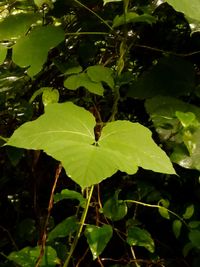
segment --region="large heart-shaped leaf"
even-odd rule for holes
[[[60,27],[56,27],[52,25],[46,26],[39,26],[34,28],[28,35],[21,37],[13,48],[13,61],[21,67],[29,67],[28,72],[27,70],[28,75],[33,76],[37,74],[41,70],[43,65],[46,61],[49,50],[57,45],[64,40],[64,31]]]
[[[33,23],[34,23],[38,22],[36,21],[42,19],[41,15],[38,13],[18,13],[20,14],[11,15],[7,17],[3,20],[0,23],[0,40],[10,40],[18,38],[25,35],[28,31]]]
[[[113,175],[118,170],[132,174],[136,173],[138,166],[158,172],[174,174],[175,172],[169,159],[166,155],[164,151],[153,142],[150,130],[138,123],[132,123],[128,121],[117,121],[109,123],[103,128],[100,138],[96,144],[94,134],[95,119],[91,113],[82,108],[77,106],[70,102],[67,103],[57,104],[58,103],[47,105],[45,110],[45,114],[41,116],[35,121],[26,123],[16,130],[7,143],[9,145],[28,149],[43,150],[57,160],[61,161],[69,177],[70,177],[83,188],[99,183],[104,179]]]
[[[174,9],[185,14],[187,16],[191,18],[196,20],[200,20],[200,1],[198,0],[179,0],[168,0],[165,2],[167,2],[171,5],[172,5]]]

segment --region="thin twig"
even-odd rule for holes
[[[47,236],[47,228],[51,212],[51,211],[53,207],[53,203],[54,193],[56,188],[57,182],[61,172],[62,168],[62,166],[60,162],[56,170],[54,183],[52,189],[49,201],[48,210],[47,216],[45,221],[43,235],[41,241],[41,246],[40,253],[36,262],[36,263],[35,267],[39,267],[41,262],[44,255],[45,248],[46,244]]]

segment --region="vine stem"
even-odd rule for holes
[[[88,196],[86,205],[84,209],[80,220],[79,227],[77,231],[76,235],[71,246],[69,253],[64,263],[63,267],[68,267],[72,256],[77,244],[82,232],[82,231],[87,215],[90,204],[91,199],[93,192],[94,186],[95,185],[91,186],[90,191]]]
[[[185,222],[183,218],[182,218],[177,214],[174,212],[163,206],[157,205],[149,204],[134,200],[124,200],[124,202],[137,204],[140,205],[147,207],[153,208],[164,209],[176,217],[188,228],[188,226],[186,222]]]

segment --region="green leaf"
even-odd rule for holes
[[[112,90],[114,87],[113,70],[109,68],[105,67],[102,65],[97,65],[95,66],[91,66],[87,68],[87,73],[90,79],[94,82],[105,82]]]
[[[103,251],[110,240],[113,234],[113,231],[111,226],[109,225],[103,225],[102,227],[98,227],[94,225],[87,225],[84,233],[87,239],[87,241],[88,243],[93,256],[93,260],[95,260]]]
[[[200,230],[198,230],[194,229],[196,230],[192,230],[189,232],[189,236],[188,234],[189,239],[193,245],[195,247],[200,249]]]
[[[199,123],[198,122],[196,119],[196,117],[194,113],[190,112],[187,112],[183,113],[185,112],[176,111],[176,113],[175,113],[177,117],[180,121],[183,127],[186,128],[190,126],[198,126]]]
[[[9,260],[13,261],[19,265],[23,267],[35,267],[35,264],[40,252],[40,248],[38,247],[33,248],[31,247],[26,247],[22,249],[22,250],[10,253],[8,257],[10,259]],[[58,260],[56,251],[51,247],[46,245],[44,255],[42,261],[40,265],[42,267],[55,267],[59,262]]]
[[[39,9],[40,8],[41,8],[45,5],[46,5],[50,8],[53,9],[53,1],[51,0],[34,0],[35,5],[37,5]]]
[[[114,221],[120,220],[126,216],[127,212],[127,206],[125,202],[121,200],[121,202],[118,198],[118,197],[120,190],[117,190],[114,195],[114,196],[108,199],[105,203],[103,207],[103,214],[108,218]]]
[[[182,252],[184,257],[186,257],[189,253],[191,250],[195,248],[193,244],[190,242],[188,243],[184,246],[184,247]]]
[[[52,25],[46,26],[39,26],[34,28],[30,33],[25,36],[20,38],[14,46],[13,49],[13,61],[21,67],[29,67],[27,72],[29,76],[33,76],[37,74],[41,70],[43,65],[47,59],[48,54],[49,50],[53,48],[57,45],[64,40],[64,31],[60,27],[56,27]]]
[[[155,245],[153,240],[150,234],[147,230],[139,228],[140,227],[133,226],[128,229],[127,240],[126,240],[129,245],[132,246],[139,246],[144,247],[149,251],[152,253],[153,253],[155,249]]]
[[[114,28],[129,23],[133,23],[142,22],[146,23],[151,24],[156,22],[156,18],[148,14],[146,14],[138,15],[137,13],[133,12],[129,12],[125,14],[127,15],[118,15],[114,18],[112,27]]]
[[[65,189],[60,192],[62,193],[56,193],[54,196],[54,202],[56,203],[64,199],[74,199],[79,201],[80,202],[80,206],[84,208],[86,203],[86,199],[78,192],[72,190],[66,189]]]
[[[103,0],[104,5],[108,4],[106,3],[117,2],[122,2],[124,0]]]
[[[194,206],[192,203],[191,205],[187,207],[185,212],[182,217],[185,219],[189,219],[193,216],[194,212]]]
[[[166,209],[169,207],[170,203],[167,199],[161,199],[158,204],[159,205],[161,206],[158,208],[158,210],[160,214],[163,218],[170,219],[170,215],[168,210]]]
[[[182,1],[176,0],[166,0],[176,11],[184,13],[187,16],[191,18],[199,21],[200,19],[200,4],[199,0],[191,0],[193,1],[185,0],[180,0]]]
[[[82,74],[73,75],[69,76],[64,82],[64,85],[67,89],[74,90],[78,89],[79,87],[83,87],[87,89],[90,92],[99,95],[103,96],[104,89],[101,83],[102,82],[93,82],[86,73],[80,73]]]
[[[20,37],[25,36],[30,28],[32,24],[36,23],[38,20],[42,19],[41,15],[37,13],[18,13],[20,14],[10,15],[0,22],[0,40],[9,40],[16,39]]]
[[[188,224],[189,227],[192,228],[198,228],[200,225],[200,221],[190,221]]]
[[[138,166],[158,172],[176,174],[170,161],[164,152],[152,140],[150,130],[138,123],[132,123],[128,121],[117,121],[109,123],[103,128],[100,139],[96,143],[94,133],[95,119],[91,113],[83,108],[77,106],[70,102],[59,104],[57,103],[48,105],[45,110],[45,114],[41,116],[36,120],[31,122],[26,123],[17,129],[7,143],[9,145],[28,149],[43,150],[49,155],[62,163],[69,177],[70,177],[83,188],[99,183],[104,179],[113,175],[118,170],[130,174],[134,174],[137,170]]]
[[[173,223],[172,227],[173,231],[174,234],[177,239],[180,235],[182,224],[183,223],[179,220],[174,220]]]
[[[7,47],[3,46],[5,45],[0,44],[0,64],[4,64],[3,63],[6,57],[7,51]]]
[[[57,238],[62,238],[68,236],[73,233],[77,231],[78,227],[78,222],[75,216],[70,216],[72,217],[69,217],[64,220],[57,225],[56,226],[48,235],[48,237],[47,241],[51,242],[52,241]]]
[[[77,66],[69,68],[64,72],[65,75],[76,74],[82,72],[82,67],[80,66]]]
[[[45,88],[45,90],[43,92],[42,97],[42,101],[45,107],[50,104],[55,103],[57,103],[59,100],[59,91],[56,89],[54,89],[50,87],[49,88]]]

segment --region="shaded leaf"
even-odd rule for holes
[[[196,117],[194,113],[190,112],[186,112],[176,111],[176,113],[175,113],[177,117],[180,121],[183,127],[186,128],[190,126],[198,126],[199,123],[198,122],[196,119]]]
[[[93,256],[93,260],[95,260],[103,251],[110,240],[113,234],[113,231],[111,226],[109,225],[103,225],[102,227],[98,227],[94,225],[87,225],[84,233],[87,239],[87,241],[88,243]]]
[[[112,89],[114,88],[114,84],[113,73],[112,69],[105,67],[102,65],[94,65],[96,66],[91,66],[87,68],[87,73],[90,79],[94,82],[104,82]]]
[[[182,224],[183,223],[179,220],[174,220],[172,226],[173,232],[176,238],[178,238],[180,235]]]
[[[129,89],[128,96],[133,97],[144,99],[160,95],[170,96],[177,96],[187,94],[194,90],[195,83],[195,79],[194,66],[189,62],[183,59],[170,56],[164,57],[160,59],[156,65],[152,67],[147,71],[143,72],[139,77],[137,81],[133,82]]]
[[[75,216],[70,216],[72,217],[69,217],[64,220],[57,225],[56,226],[53,230],[52,229],[48,235],[48,239],[46,240],[50,242],[57,238],[60,238],[65,237],[77,231],[78,227],[78,222]]]
[[[125,14],[127,15],[118,15],[114,18],[112,27],[114,28],[129,23],[133,23],[142,22],[146,23],[151,24],[156,22],[156,18],[148,14],[144,14],[140,15],[134,12],[129,12]]]
[[[6,57],[7,51],[7,47],[6,47],[1,44],[0,45],[0,63],[1,65],[4,61]]]
[[[76,74],[82,72],[82,67],[80,66],[76,66],[74,67],[68,68],[65,72],[64,71],[65,75]]]
[[[13,261],[19,265],[23,267],[35,267],[35,264],[40,252],[40,248],[38,247],[33,247],[35,248],[30,247],[26,247],[22,249],[22,250],[10,253],[8,257],[10,259],[9,260]],[[46,245],[44,255],[41,262],[40,266],[45,267],[55,267],[59,262],[58,260],[56,251],[51,247]]]
[[[200,221],[190,221],[188,224],[189,227],[192,228],[198,228],[200,225]]]
[[[104,89],[101,83],[102,82],[93,82],[86,73],[80,73],[82,74],[73,75],[69,76],[64,82],[64,85],[67,89],[74,90],[78,89],[79,87],[83,87],[87,89],[90,92],[99,95],[103,96]]]
[[[200,248],[200,230],[198,230],[194,229],[196,230],[191,230],[189,233],[188,238],[189,236],[189,239],[193,245],[194,247],[199,248]]]
[[[149,251],[152,253],[153,253],[155,249],[155,245],[153,240],[150,234],[147,230],[140,228],[136,226],[132,227],[131,226],[128,230],[127,239],[127,243],[131,246],[139,246],[144,247]]]
[[[69,102],[61,104],[51,104],[46,107],[45,114],[41,116],[35,121],[26,123],[17,129],[13,135],[9,140],[7,144],[9,145],[28,149],[43,150],[57,160],[61,161],[68,175],[83,188],[99,183],[104,179],[113,175],[118,170],[132,174],[136,172],[138,166],[155,171],[174,174],[175,172],[170,161],[164,152],[152,140],[150,130],[146,128],[138,123],[132,123],[128,121],[117,121],[109,123],[103,128],[99,141],[95,143],[94,128],[96,123],[94,118],[90,112]]]
[[[35,23],[39,20],[42,19],[41,15],[37,13],[18,13],[20,14],[10,15],[0,22],[0,40],[9,40],[16,39],[22,36],[26,36],[25,35],[28,31],[33,23]]]
[[[82,208],[83,207],[84,209],[86,202],[86,200],[79,192],[67,189],[65,189],[60,192],[62,193],[56,193],[54,196],[54,202],[56,203],[64,199],[74,199],[79,201]]]
[[[125,202],[121,200],[118,199],[118,197],[120,190],[117,190],[114,195],[114,196],[108,199],[103,206],[103,214],[108,218],[114,221],[120,220],[126,216],[127,212],[127,206]]]
[[[33,76],[37,74],[41,70],[43,65],[47,59],[48,51],[53,48],[57,45],[64,40],[64,31],[59,27],[57,27],[50,25],[47,26],[39,26],[34,28],[30,33],[25,36],[20,38],[14,46],[13,49],[13,61],[21,67],[29,67],[27,71],[28,75]]]
[[[195,246],[190,242],[186,244],[183,249],[183,256],[186,257],[193,248],[194,250]]]

